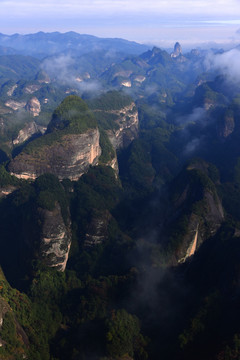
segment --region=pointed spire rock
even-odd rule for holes
[[[182,48],[179,42],[176,42],[174,47],[174,51],[171,53],[171,57],[175,58],[181,55],[182,55]]]

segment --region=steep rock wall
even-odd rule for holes
[[[207,190],[204,193],[203,199],[201,201],[201,206],[204,207],[204,211],[199,211],[196,203],[196,210],[191,213],[189,220],[187,229],[177,253],[177,258],[179,263],[185,262],[190,256],[194,255],[195,252],[203,242],[205,240],[216,233],[224,219],[224,211],[220,200],[216,193],[213,193]]]
[[[129,145],[138,135],[139,120],[138,119],[138,112],[135,106],[135,103],[131,103],[130,105],[123,108],[119,110],[113,110],[108,112],[115,114],[118,118],[115,121],[118,126],[118,129],[108,130],[106,131],[110,141],[115,149],[123,148]]]
[[[53,211],[48,210],[40,208],[38,210],[39,216],[41,220],[40,248],[39,253],[40,257],[45,264],[50,267],[54,267],[59,270],[64,271],[66,267],[67,262],[71,244],[71,227],[70,216],[65,225],[61,212],[60,204],[56,203]]]
[[[10,162],[9,169],[10,173],[19,178],[28,179],[35,179],[45,173],[51,173],[55,175],[60,179],[68,178],[71,180],[78,180],[83,173],[87,171],[89,165],[96,165],[101,154],[101,149],[99,143],[99,133],[98,129],[90,129],[86,132],[81,134],[68,134],[63,136],[60,140],[49,145],[45,145],[30,154],[23,152],[18,155],[15,159]]]

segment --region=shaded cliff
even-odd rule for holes
[[[49,267],[53,267],[60,271],[64,271],[67,263],[71,242],[72,235],[71,230],[71,220],[68,202],[66,194],[62,185],[54,175],[50,174],[45,174],[37,179],[34,185],[36,193],[34,201],[35,207],[35,213],[34,217],[35,221],[38,225],[38,230],[36,237],[35,244],[31,244],[34,248],[36,256],[43,264]],[[30,244],[31,240],[28,234],[28,243]]]
[[[29,184],[23,181],[17,180],[20,183],[13,187],[12,193],[9,189],[9,195],[5,195],[1,200],[0,213],[1,213],[0,228],[2,236],[2,240],[0,244],[0,260],[7,277],[15,286],[20,284],[26,286],[34,271],[34,264],[37,263],[44,267],[51,267],[64,272],[67,262],[72,239],[71,224],[71,218],[69,208],[69,202],[64,188],[56,176],[52,174],[45,174],[37,178],[35,182]]]
[[[17,157],[12,160],[9,166],[9,171],[19,178],[34,179],[45,173],[52,173],[61,179],[68,178],[72,180],[76,180],[88,169],[89,165],[96,165],[101,154],[101,149],[99,143],[99,133],[96,121],[88,109],[87,105],[77,96],[70,96],[65,99],[55,111],[48,127],[45,135],[29,143]]]
[[[71,244],[71,224],[69,216],[67,219],[67,224],[65,224],[61,213],[61,209],[60,204],[56,202],[53,210],[38,208],[38,212],[41,223],[40,246],[39,253],[40,257],[44,264],[50,267],[54,267],[58,270],[63,271],[65,270],[68,258],[70,248]]]
[[[217,174],[214,166],[201,160],[197,160],[190,163],[179,175],[172,183],[170,189],[172,206],[171,204],[169,218],[166,225],[171,228],[170,235],[170,245],[178,262],[184,262],[190,256],[192,256],[202,243],[208,238],[212,236],[216,233],[224,219],[224,213],[221,202],[218,196],[215,185],[218,181]]]

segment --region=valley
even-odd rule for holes
[[[159,360],[203,360],[232,360],[240,357],[239,296],[240,171],[240,74],[226,62],[240,56],[239,47],[226,51],[220,49],[184,51],[180,43],[176,43],[171,52],[155,47],[150,47],[121,39],[104,39],[72,33],[39,33],[28,35],[0,35],[0,331],[0,358],[4,360]]]

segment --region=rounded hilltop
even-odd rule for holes
[[[55,110],[52,116],[52,118],[48,126],[46,133],[50,133],[57,130],[62,130],[68,128],[69,131],[73,130],[73,132],[81,132],[85,131],[89,128],[93,128],[97,127],[97,122],[93,115],[90,111],[86,102],[82,100],[79,96],[74,95],[70,95],[64,99],[61,103]]]

